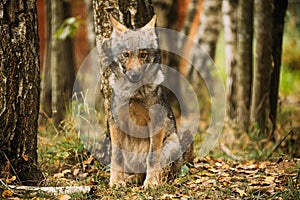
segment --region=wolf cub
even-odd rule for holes
[[[169,177],[180,170],[182,163],[182,151],[179,138],[177,133],[174,115],[168,103],[164,89],[161,84],[164,82],[164,75],[160,65],[160,53],[158,47],[157,35],[155,31],[156,15],[143,27],[137,30],[133,30],[129,29],[114,18],[110,16],[113,27],[111,39],[111,56],[112,62],[110,66],[112,72],[109,78],[109,84],[112,89],[112,99],[110,107],[111,118],[108,122],[112,145],[111,166],[110,186],[123,186],[129,181],[136,181],[143,184],[144,187],[158,186]]]

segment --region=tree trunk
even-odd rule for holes
[[[43,75],[42,81],[41,86],[42,84],[41,97],[41,114],[39,117],[39,125],[45,125],[47,121],[47,119],[52,117],[52,91],[51,93],[52,88],[52,84],[51,73],[51,43],[51,1],[46,1],[45,3],[46,19],[46,38],[45,51],[45,55],[43,69],[42,75]]]
[[[43,89],[44,89],[42,97],[42,107],[46,114],[54,118],[54,123],[58,126],[62,120],[63,120],[71,100],[74,81],[75,79],[75,67],[73,51],[73,43],[72,39],[68,38],[64,40],[55,37],[57,31],[63,22],[66,18],[71,16],[71,11],[70,2],[63,1],[59,0],[53,0],[46,3],[51,8],[46,10],[50,12],[51,16],[46,20],[51,20],[50,24],[51,28],[47,29],[47,34],[50,38],[50,43],[49,41],[50,48],[46,54],[50,53],[49,57],[46,57],[45,63],[47,64],[45,67],[44,72],[48,71],[50,73],[44,75]],[[47,99],[51,96],[51,100]],[[51,102],[50,107],[49,106],[49,101]],[[50,78],[45,76],[52,76]]]
[[[210,59],[214,60],[216,47],[217,42],[221,26],[221,16],[222,0],[203,0],[205,1],[199,0],[198,3],[196,15],[200,16],[200,25],[195,33],[194,40],[197,41],[204,51],[206,51],[209,56],[208,58],[205,53],[201,52],[194,54],[193,61],[194,59],[194,66],[185,65],[185,61],[180,63],[180,70],[183,74],[188,76],[189,80],[192,81],[195,88],[200,88],[205,91],[198,92],[202,95],[206,97],[206,87],[203,87],[203,80],[207,81],[205,84],[213,85],[212,78],[210,72],[210,66],[213,64]],[[185,54],[190,52],[188,49],[190,44],[188,42],[185,46]],[[209,104],[205,98],[202,98],[204,105],[208,105]],[[201,72],[202,77],[197,73],[199,72],[193,68],[197,67]],[[192,28],[188,33],[192,35],[193,31]],[[209,111],[209,106],[205,106],[204,109],[208,109]],[[190,57],[190,55],[185,55],[185,57]]]
[[[214,96],[214,94],[209,94],[206,85],[213,87],[214,83],[211,74],[211,67],[214,63],[211,61],[214,60],[216,47],[217,42],[221,26],[222,15],[221,10],[222,4],[222,0],[203,0],[198,0],[197,13],[200,18],[200,25],[197,30],[194,38],[199,44],[207,53],[201,52],[193,53],[194,66],[189,67],[189,65],[185,65],[190,68],[184,67],[181,62],[180,66],[182,70],[184,75],[187,74],[189,81],[191,81],[194,88],[197,88],[197,96],[201,101],[200,108],[202,112],[201,115],[205,117],[201,118],[204,119],[208,117],[211,110],[211,101],[210,96]],[[201,77],[198,72],[201,71]],[[186,44],[185,48],[189,46]],[[192,32],[190,29],[190,35]],[[195,70],[196,67],[199,70]]]
[[[39,110],[40,83],[39,60],[39,43],[37,25],[37,12],[34,0],[22,0],[18,1],[0,1],[0,45],[0,134],[0,169],[4,169],[7,165],[10,171],[3,172],[7,177],[0,178],[8,178],[9,174],[15,175],[22,184],[35,185],[39,184],[42,178],[42,173],[38,170],[37,159],[37,125]]]
[[[228,118],[232,120],[236,118],[237,114],[236,108],[237,106],[237,80],[236,82],[237,76],[237,52],[238,54],[237,47],[237,12],[238,0],[224,0],[222,5],[223,11],[224,39],[225,37],[225,64],[227,77],[226,82],[226,92],[227,110],[227,114]]]
[[[203,8],[203,4],[204,0],[192,0],[189,5],[187,14],[186,18],[182,32],[189,37],[193,39],[195,38],[200,24],[200,18]],[[191,68],[192,66],[183,59],[181,59],[179,63],[179,72],[186,76],[190,73],[192,69]],[[183,44],[179,44],[180,46],[182,45],[184,49],[183,51],[185,55],[185,57],[189,57],[191,53],[192,48],[192,40],[188,40],[190,41],[183,41],[184,43]]]
[[[200,45],[211,57],[214,61],[215,53],[215,51],[218,38],[221,26],[221,21],[222,17],[221,12],[222,4],[222,0],[204,0],[203,11],[203,12],[200,19],[200,25],[197,36],[196,35],[196,40],[198,40]]]
[[[281,61],[282,47],[282,42],[284,27],[284,19],[288,4],[288,0],[274,0],[273,22],[273,40],[272,53],[274,61],[274,65],[273,70],[271,74],[270,95],[270,116],[269,116],[272,122],[273,126],[273,131],[271,132],[274,132],[276,127],[276,115],[277,111],[278,95],[279,86],[280,74]]]
[[[192,9],[195,10],[190,6],[193,4],[192,1],[199,1],[197,0],[178,0],[177,2],[178,6],[177,9],[178,15],[177,26],[176,30],[178,31],[182,31],[183,28],[184,30],[184,24],[186,23],[189,11]]]
[[[248,0],[246,1],[240,1],[238,5],[238,42],[237,46],[238,52],[237,80],[238,91],[237,92],[238,97],[237,98],[237,121],[242,131],[247,131],[249,126],[250,120],[250,110],[252,90],[253,68],[253,33],[253,24],[254,4],[254,0]]]
[[[270,81],[272,66],[272,21],[273,7],[273,0],[255,0],[255,25],[256,47],[256,65],[254,71],[253,93],[252,97],[251,112],[251,121],[258,129],[262,135],[262,136],[268,133],[267,132],[268,125],[267,125],[270,107],[269,100]]]

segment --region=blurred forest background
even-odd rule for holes
[[[214,61],[217,68],[220,72],[226,93],[224,105],[226,101],[226,117],[223,131],[215,148],[206,158],[196,157],[194,162],[184,166],[179,178],[169,186],[143,194],[137,189],[110,190],[106,188],[110,170],[100,163],[87,151],[82,143],[72,115],[71,105],[73,85],[77,71],[87,56],[96,46],[96,40],[93,4],[93,0],[37,0],[39,48],[40,53],[41,91],[38,133],[38,167],[43,173],[44,185],[54,186],[77,185],[98,185],[99,187],[95,193],[96,197],[116,198],[133,195],[143,200],[148,196],[157,197],[166,194],[162,199],[177,197],[196,198],[201,194],[203,198],[233,197],[237,198],[278,197],[286,197],[292,199],[300,199],[300,84],[300,0],[274,0],[245,2],[238,4],[238,0],[152,0],[154,12],[158,17],[157,26],[172,29],[187,35],[202,46]],[[187,77],[198,90],[201,119],[199,126],[199,133],[195,137],[195,153],[201,148],[202,134],[210,123],[211,101],[205,84],[199,76],[193,74],[191,65],[163,51],[163,63],[175,68]],[[0,155],[1,162],[0,179],[7,184],[22,182],[14,171],[13,162],[6,156]],[[181,44],[185,52],[190,53],[190,44]],[[77,199],[86,198],[83,193],[71,197]],[[23,152],[21,163],[28,160],[27,154]],[[5,127],[10,130],[5,124],[9,119],[0,123],[0,128]],[[3,190],[2,197],[14,196],[7,193]],[[179,115],[180,111],[174,106],[175,115]],[[248,186],[242,184],[244,180],[248,180]],[[257,177],[262,170],[261,176]],[[280,171],[279,175],[274,173]]]

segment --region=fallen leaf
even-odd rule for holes
[[[56,179],[58,179],[64,177],[64,173],[57,173],[52,176]]]
[[[79,177],[81,178],[85,178],[90,174],[86,173],[82,173],[84,174],[80,174]]]
[[[24,154],[26,155],[24,155],[21,157],[25,160],[23,161],[28,161],[28,157],[29,159],[28,155]]]
[[[218,167],[221,167],[222,165],[222,163],[218,162],[217,162],[214,164]]]
[[[14,181],[16,180],[16,176],[12,176],[12,177],[5,180],[6,184],[10,184]]]
[[[93,155],[92,157],[91,155],[88,159],[88,160],[83,161],[83,164],[88,165],[90,165],[94,159]]]
[[[2,197],[4,198],[8,198],[13,196],[13,192],[9,190],[4,190],[2,193]]]
[[[58,200],[68,200],[72,198],[68,195],[62,194],[60,195],[58,195]]]
[[[216,169],[212,168],[211,168],[207,170],[213,173],[219,173],[220,171]]]
[[[66,174],[71,173],[71,170],[67,169],[65,170],[61,173]]]
[[[241,197],[246,196],[247,196],[247,195],[244,190],[238,189],[240,188],[235,188],[235,192],[236,190],[237,194],[238,192]]]
[[[77,168],[75,170],[74,168],[73,175],[73,176],[77,176],[80,170],[81,169]]]
[[[201,183],[203,181],[200,179],[198,179],[194,182],[197,184]]]
[[[249,165],[243,166],[240,168],[247,170],[255,170],[259,168],[259,165],[257,164],[253,164]]]

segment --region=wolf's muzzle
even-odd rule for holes
[[[126,76],[129,81],[133,83],[136,83],[140,81],[143,77],[144,70],[143,72],[143,70],[135,71],[131,70],[126,72]]]

